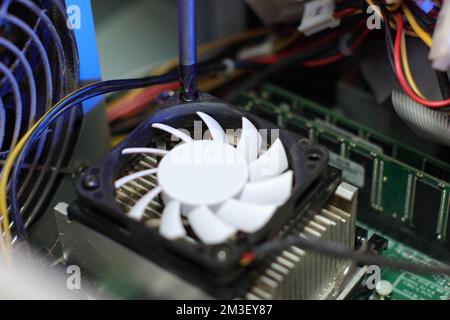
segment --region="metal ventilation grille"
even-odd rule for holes
[[[20,138],[53,104],[78,87],[79,69],[77,50],[73,32],[67,26],[67,17],[64,3],[60,0],[2,0],[0,6],[0,159],[4,159]],[[22,173],[18,198],[27,221],[39,214],[48,201],[49,196],[61,171],[70,155],[70,149],[75,139],[74,130],[81,113],[79,109],[74,109],[58,121],[51,129],[44,133],[40,141],[35,144],[35,148],[28,157]]]

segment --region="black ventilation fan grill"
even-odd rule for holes
[[[74,32],[67,27],[67,16],[64,1],[58,0],[2,0],[0,6],[0,151],[0,156],[3,160],[25,132],[53,105],[79,86],[79,64]],[[70,149],[76,139],[75,128],[82,114],[80,108],[75,108],[63,117],[43,135],[27,158],[21,175],[18,199],[27,222],[40,213],[46,204],[58,178],[70,155]]]

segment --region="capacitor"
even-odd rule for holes
[[[393,287],[392,283],[386,280],[383,280],[378,282],[375,289],[381,300],[382,299],[389,299],[391,296],[393,291]]]

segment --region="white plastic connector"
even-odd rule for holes
[[[268,39],[262,43],[254,46],[243,48],[237,55],[237,59],[240,60],[247,60],[252,58],[259,57],[272,54],[274,53],[274,39],[270,38]]]
[[[225,73],[226,75],[230,75],[234,73],[236,69],[236,64],[234,60],[230,58],[227,58],[222,61],[222,62],[224,65],[226,69],[225,68]]]
[[[301,24],[298,30],[308,36],[328,28],[336,27],[340,24],[340,20],[334,18],[334,12],[335,4],[334,0],[313,0],[305,4]]]
[[[443,5],[439,14],[438,19],[433,36],[433,45],[429,55],[429,59],[433,61],[432,65],[434,69],[442,71],[447,71],[450,67],[450,1],[444,1]]]

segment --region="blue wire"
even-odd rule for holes
[[[20,173],[24,162],[31,149],[40,137],[53,123],[57,119],[70,109],[89,99],[112,92],[135,89],[156,84],[171,82],[177,79],[177,73],[172,73],[164,75],[148,77],[139,79],[119,80],[113,80],[95,83],[80,89],[72,93],[63,100],[56,104],[52,111],[50,111],[46,118],[39,124],[25,144],[23,149],[18,158],[14,167],[11,177],[10,191],[12,215],[16,226],[17,235],[20,240],[24,240],[28,239],[27,232],[19,207],[17,199],[17,187]]]

